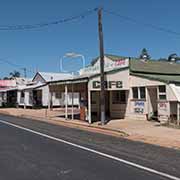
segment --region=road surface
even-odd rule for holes
[[[0,180],[72,180],[137,180],[153,180],[174,179],[178,180],[180,176],[180,151],[137,142],[130,141],[125,139],[80,130],[67,127],[54,125],[43,122],[26,119],[22,119],[10,116],[0,115]]]

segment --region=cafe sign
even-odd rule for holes
[[[115,69],[124,68],[129,66],[129,59],[121,59],[114,61],[107,59],[105,59],[104,64],[104,70],[105,72],[110,71]],[[99,60],[92,66],[91,66],[81,69],[80,72],[81,75],[88,74],[95,74],[100,73],[100,62]]]
[[[105,85],[104,83],[105,89],[114,89],[112,88],[117,89],[121,89],[123,86],[122,81],[104,81]],[[92,83],[93,89],[100,89],[101,86],[101,82],[99,81],[93,81]]]

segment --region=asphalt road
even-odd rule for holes
[[[136,180],[152,180],[169,179],[167,178],[132,166],[92,152],[61,142],[49,138],[0,122],[0,180],[58,180],[117,180],[131,180],[129,179]],[[176,177],[180,177],[180,151],[146,144],[137,142],[133,142],[122,138],[118,138],[101,134],[88,132],[77,129],[53,125],[46,123],[27,119],[23,119],[2,115],[0,115],[0,120],[11,123],[42,133],[95,150],[125,160],[147,167],[172,175]]]

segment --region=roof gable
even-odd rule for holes
[[[72,75],[68,73],[59,73],[43,72],[38,72],[33,79],[34,82],[36,80],[40,82],[45,82],[56,81],[65,79],[73,77],[72,76]]]

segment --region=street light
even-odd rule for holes
[[[63,69],[63,59],[66,58],[76,58],[81,57],[82,62],[83,64],[83,68],[85,68],[85,59],[83,55],[82,54],[78,54],[73,52],[68,52],[70,53],[66,53],[60,60],[60,71],[63,72],[69,72]],[[74,107],[73,109],[74,103],[74,90],[73,81],[71,87],[72,85],[72,121],[74,118]],[[67,116],[67,93],[66,96],[66,108],[65,113],[66,111],[66,118]],[[74,76],[74,75],[73,71],[72,74],[72,80]]]
[[[84,55],[72,52],[69,52],[65,54],[60,60],[60,71],[63,72],[68,72],[64,70],[63,67],[63,59],[66,58],[76,58],[80,57],[82,61],[83,65],[83,68],[85,68],[85,59]]]

